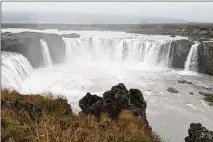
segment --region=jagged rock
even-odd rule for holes
[[[193,95],[193,92],[189,92],[189,94]]]
[[[88,93],[79,101],[79,105],[82,110],[81,114],[82,113],[87,114],[94,114],[99,121],[101,112],[103,112],[108,113],[110,118],[114,120],[117,119],[119,115],[122,110],[132,110],[134,115],[134,116],[141,117],[143,118],[144,122],[146,122],[149,127],[148,122],[146,118],[146,108],[147,104],[143,97],[143,95],[140,90],[136,89],[131,89],[128,91],[123,83],[119,83],[118,85],[114,86],[109,90],[103,93],[103,99],[95,96]]]
[[[100,100],[102,100],[102,98],[96,95],[92,95],[88,92],[79,102],[79,107],[83,110],[81,111],[88,112],[89,111],[89,107],[90,107],[94,104]]]
[[[211,131],[202,126],[200,123],[192,123],[191,122],[190,127],[188,130],[188,135],[190,136],[185,137],[185,142],[213,142],[213,131]]]
[[[166,90],[169,92],[174,93],[178,93],[178,90],[172,87],[170,87]]]
[[[118,85],[112,87],[111,90],[107,91],[103,94],[103,98],[104,100],[107,99],[111,99],[116,104],[118,108],[123,109],[127,108],[128,105],[129,93],[124,84],[123,83],[119,83]]]

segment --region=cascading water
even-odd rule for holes
[[[2,72],[2,88],[5,88],[19,90],[23,81],[27,76],[28,78],[33,70],[32,66],[30,64],[26,58],[22,55],[18,53],[10,52],[5,52],[3,51],[1,55],[2,61],[2,66],[1,64]]]
[[[184,69],[187,71],[192,71],[197,72],[198,68],[198,56],[197,47],[199,44],[200,43],[195,43],[195,45],[194,43],[190,49],[189,53],[187,57],[187,60],[186,60]]]
[[[76,60],[81,60],[86,59],[84,60],[102,61],[125,62],[142,62],[147,64],[156,66],[157,65],[162,65],[166,67],[170,66],[169,65],[169,57],[170,51],[171,41],[162,40],[150,40],[136,39],[110,38],[100,38],[94,37],[96,38],[90,38],[72,39],[64,38],[65,44],[66,42],[67,58],[68,60],[68,58],[73,61]]]
[[[49,50],[47,43],[42,39],[41,38],[40,43],[42,48],[43,58],[43,64],[44,66],[48,66],[52,65],[52,62]]]

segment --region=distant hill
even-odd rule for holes
[[[167,23],[188,23],[188,21],[164,17],[137,17],[114,14],[116,15],[107,15],[99,14],[75,13],[58,13],[54,12],[50,13],[32,12],[9,12],[3,11],[2,14],[2,22],[5,23],[47,23],[68,24],[140,24]]]

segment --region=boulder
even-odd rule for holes
[[[190,95],[193,95],[193,92],[189,92]]]
[[[187,83],[187,80],[178,80],[178,83]]]
[[[213,131],[211,131],[202,126],[200,123],[192,123],[191,122],[190,127],[188,130],[188,135],[189,136],[185,137],[185,142],[213,142]]]
[[[174,93],[178,93],[178,90],[172,87],[170,87],[166,90],[169,92]]]

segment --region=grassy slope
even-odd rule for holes
[[[66,113],[69,106],[66,99],[60,97],[54,98],[50,95],[45,97],[38,95],[21,95],[16,92],[10,92],[6,90],[1,91],[1,96],[2,102],[9,100],[18,100],[24,102],[30,102],[35,105],[41,108],[43,113],[42,117],[37,120],[31,120],[27,113],[23,110],[17,112],[10,108],[5,107],[1,112],[2,118],[1,128],[2,138],[2,142],[4,138],[8,138],[12,141],[20,142],[27,141],[37,141],[44,142],[42,141],[57,142],[65,142],[69,141],[74,142],[119,142],[123,141],[128,142],[161,142],[160,138],[156,135],[148,132],[145,128],[143,120],[138,118],[133,117],[132,113],[129,111],[123,111],[120,115],[120,119],[117,121],[112,121],[104,114],[103,114],[100,122],[97,122],[95,118],[91,116],[79,115],[80,116],[73,115],[70,113]]]

